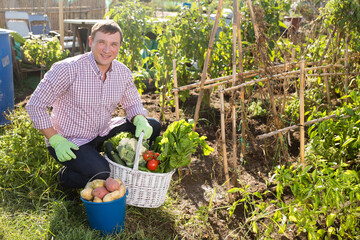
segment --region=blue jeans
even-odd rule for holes
[[[107,161],[100,153],[104,141],[116,135],[121,132],[130,132],[135,135],[136,127],[130,122],[127,119],[126,122],[112,129],[108,135],[101,137],[99,136],[90,142],[79,147],[79,150],[73,150],[73,151],[77,158],[69,161],[61,162],[64,166],[59,173],[58,177],[59,179],[59,184],[64,188],[83,188],[90,179],[105,179],[109,177],[110,171],[109,165]],[[153,132],[149,140],[151,144],[160,134],[161,130],[161,124],[156,118],[148,118],[148,122],[153,128]],[[58,161],[55,151],[51,146],[48,149],[51,155]]]

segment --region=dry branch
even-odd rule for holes
[[[223,2],[223,0],[219,0],[219,2],[216,16],[215,21],[210,38],[209,45],[207,51],[205,60],[203,70],[201,77],[201,81],[200,86],[201,89],[198,98],[195,110],[194,119],[195,123],[193,129],[195,132],[197,121],[198,121],[199,113],[203,95],[204,94],[204,90],[203,88],[205,80],[207,76],[207,71],[210,59],[210,56],[214,41],[216,32],[218,27],[219,20]]]

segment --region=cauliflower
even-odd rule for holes
[[[136,152],[137,143],[138,141],[134,138],[124,138],[119,142],[119,146],[121,146],[130,145],[134,152],[135,150]],[[146,144],[142,144],[140,151],[141,155],[142,154],[146,151],[147,151],[147,147],[143,145],[145,145]]]
[[[119,143],[118,147],[117,148],[120,158],[123,159],[128,167],[133,167],[135,156],[137,144],[137,140],[134,138],[123,138]],[[143,143],[140,150],[141,155],[146,151],[148,147],[146,142],[143,142]],[[140,156],[139,162],[139,166],[141,166],[146,165],[146,161],[141,157]]]

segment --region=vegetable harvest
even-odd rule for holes
[[[195,153],[198,147],[201,146],[204,155],[209,155],[214,149],[209,146],[208,145],[205,140],[208,137],[204,136],[200,137],[198,133],[193,130],[194,122],[187,122],[184,120],[179,120],[181,121],[176,121],[170,124],[164,133],[162,137],[159,135],[159,146],[160,154],[158,158],[161,164],[159,166],[161,172],[169,172],[174,169],[188,165],[191,161],[191,154]]]
[[[110,177],[105,180],[101,179],[96,179],[86,185],[84,189],[80,192],[80,196],[85,200],[99,203],[104,202],[108,202],[116,200],[123,197],[124,196],[126,192],[126,188],[125,186],[120,179],[115,179]]]
[[[207,136],[199,136],[199,134],[193,130],[194,123],[183,120],[176,121],[169,125],[162,136],[158,136],[153,145],[152,150],[148,150],[149,146],[147,142],[144,141],[140,152],[141,154],[139,161],[139,170],[158,173],[166,173],[183,166],[190,164],[191,160],[191,154],[195,153],[200,145],[204,155],[209,155],[214,149],[209,146],[208,145],[205,140]],[[119,164],[132,168],[134,163],[137,141],[130,133],[120,133],[120,134],[110,139],[104,143],[104,151],[111,160]]]

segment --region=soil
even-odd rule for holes
[[[230,218],[228,209],[234,201],[238,199],[238,195],[232,195],[232,201],[229,198],[224,170],[221,142],[220,101],[219,94],[213,93],[211,97],[210,106],[201,108],[196,130],[199,134],[207,136],[207,143],[216,150],[209,156],[203,156],[199,153],[193,155],[191,164],[174,174],[170,194],[179,201],[178,206],[185,220],[191,219],[198,222],[199,229],[189,229],[184,226],[178,225],[176,231],[180,238],[188,239],[186,236],[197,236],[191,239],[256,239],[247,229],[239,230],[245,222],[244,209],[240,206],[235,209],[234,215]],[[288,157],[274,160],[274,149],[265,146],[276,146],[276,139],[270,138],[261,142],[249,141],[244,158],[240,160],[240,146],[238,146],[237,156],[237,174],[232,167],[232,153],[233,147],[231,142],[232,136],[231,116],[228,108],[230,96],[225,96],[226,120],[227,159],[229,164],[232,186],[243,187],[248,185],[251,192],[264,192],[267,188],[266,183],[270,177],[273,167],[283,161],[292,161],[298,155],[298,143],[296,134],[291,133],[290,138],[292,142]],[[166,106],[164,110],[165,119],[161,119],[161,107],[159,103],[159,94],[155,92],[155,88],[150,84],[147,89],[142,95],[143,102],[149,116],[159,119],[162,123],[162,132],[166,129],[169,124],[176,120],[175,108]],[[186,101],[180,104],[180,119],[193,119],[198,96],[196,92],[190,92],[190,96]],[[249,134],[258,135],[263,133],[267,130],[266,118],[253,118],[248,116]],[[33,91],[33,87],[15,87],[16,105],[24,105]],[[114,115],[123,116],[123,111],[119,108]],[[201,214],[198,219],[193,216]],[[241,132],[237,132],[238,139]]]

